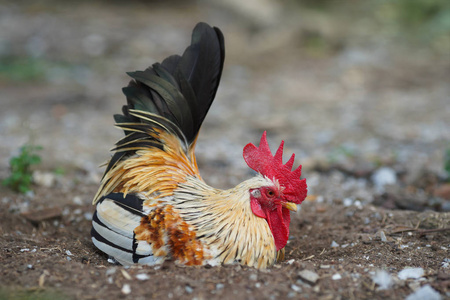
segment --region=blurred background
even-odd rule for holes
[[[109,150],[123,133],[113,127],[113,114],[118,113],[125,101],[120,89],[130,81],[125,72],[143,69],[171,54],[181,54],[189,44],[191,31],[197,22],[203,21],[220,28],[225,35],[226,57],[222,80],[216,99],[205,121],[197,147],[199,165],[206,182],[218,187],[229,187],[248,177],[249,171],[242,158],[242,149],[249,142],[257,143],[263,131],[267,130],[270,145],[274,149],[284,139],[286,156],[294,152],[308,182],[311,197],[321,201],[339,201],[373,203],[396,208],[449,210],[450,135],[450,0],[374,0],[360,1],[304,0],[272,0],[116,1],[0,1],[0,179],[8,177],[11,157],[17,156],[23,144],[41,146],[37,152],[42,162],[34,168],[34,183],[71,193],[80,184],[94,187],[81,198],[87,204],[103,172],[98,166],[110,157]]]

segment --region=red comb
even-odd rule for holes
[[[296,170],[292,171],[292,167],[294,162],[295,154],[293,154],[286,164],[283,164],[282,160],[284,140],[282,141],[275,155],[273,157],[266,138],[266,132],[264,132],[261,138],[259,147],[256,147],[254,144],[250,143],[245,146],[243,152],[244,159],[249,167],[272,180],[277,180],[280,185],[284,187],[283,194],[288,201],[300,204],[305,198],[307,194],[307,187],[305,179],[300,180],[301,172],[301,164]]]

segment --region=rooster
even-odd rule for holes
[[[257,172],[256,176],[239,184],[232,189],[220,190],[207,185],[199,173],[194,150],[200,127],[213,101],[220,81],[224,59],[224,39],[220,29],[199,22],[193,30],[191,44],[181,56],[173,55],[145,70],[127,73],[133,80],[122,90],[128,100],[121,115],[115,115],[116,126],[124,131],[125,137],[118,141],[106,169],[99,189],[93,200],[96,210],[93,216],[91,235],[95,246],[123,265],[139,264],[154,265],[169,259],[183,265],[212,265],[237,263],[258,268],[269,267],[284,257],[284,251],[289,235],[290,211],[297,211],[297,206],[306,198],[307,188],[305,179],[300,179],[301,165],[293,171],[294,155],[284,165],[282,161],[283,141],[274,156],[270,151],[264,131],[258,148],[250,142],[243,150],[244,159],[250,168]]]

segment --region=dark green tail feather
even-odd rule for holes
[[[122,109],[123,115],[114,115],[117,125],[123,129],[126,136],[116,144],[115,153],[109,163],[105,174],[119,161],[135,153],[135,148],[151,147],[164,148],[160,140],[145,133],[155,128],[164,129],[177,136],[184,143],[183,148],[188,149],[195,140],[202,123],[215,97],[222,73],[225,52],[224,47],[224,39],[220,30],[205,23],[198,23],[192,33],[191,45],[187,47],[182,56],[174,55],[167,57],[161,64],[156,63],[144,71],[137,71],[128,73],[133,79],[127,87],[123,88],[123,92],[127,98],[127,104]],[[136,123],[132,127],[130,123]]]

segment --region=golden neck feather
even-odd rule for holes
[[[227,264],[236,262],[247,265],[262,268],[269,266],[275,263],[277,255],[273,237],[267,221],[254,215],[250,207],[250,197],[249,190],[271,184],[268,179],[258,176],[243,182],[234,188],[227,190],[220,190],[212,188],[202,181],[194,177],[189,178],[174,191],[174,198],[171,203],[184,220],[195,228],[198,239],[211,250],[212,263],[222,263]]]

